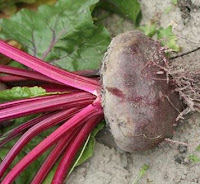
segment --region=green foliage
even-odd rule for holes
[[[8,65],[13,67],[20,68],[25,68],[25,66],[20,63],[19,63],[15,61],[11,61]]]
[[[196,151],[200,151],[200,145],[196,147]]]
[[[141,10],[140,5],[138,1],[139,0],[103,0],[100,2],[100,6],[104,8],[114,12],[122,15],[130,19],[134,22],[135,25],[138,25],[140,21],[141,17]]]
[[[137,184],[138,182],[141,178],[142,177],[144,176],[149,169],[149,166],[146,164],[145,163],[141,169],[140,169],[139,173],[134,180],[132,184]]]
[[[48,174],[46,178],[44,179],[43,184],[50,184],[51,183],[55,173],[58,166],[59,162],[57,162]]]
[[[164,13],[167,14],[172,10],[172,6],[169,6],[164,9]]]
[[[34,86],[36,87],[14,87],[10,89],[0,91],[0,102],[5,101],[21,99],[26,98],[34,97],[44,95],[46,94],[46,90],[40,87]]]
[[[39,7],[38,11],[34,12],[29,10],[22,10],[10,19],[3,19],[0,24],[1,28],[0,39],[12,39],[22,44],[28,53],[49,62],[62,68],[67,69],[72,71],[77,70],[94,69],[98,68],[104,53],[110,41],[109,35],[106,29],[100,25],[94,25],[91,14],[91,7],[95,5],[99,0],[81,0],[77,1],[67,0],[59,0],[55,6],[44,5]],[[13,27],[15,30],[13,33]]]
[[[171,3],[176,6],[178,2],[178,0],[171,0]]]
[[[139,30],[143,31],[146,36],[152,37],[158,32],[157,25],[155,22],[150,22],[144,25],[145,26],[141,26],[140,25]]]
[[[175,35],[172,30],[172,26],[169,26],[166,28],[161,27],[158,32],[158,35],[157,36],[159,40],[160,40],[162,44],[168,48],[172,49],[174,51],[178,52],[182,49],[180,48],[182,47],[178,46],[177,41],[177,39]]]
[[[171,51],[177,52],[181,51],[181,47],[177,44],[177,40],[176,36],[173,32],[172,30],[172,26],[171,25],[166,28],[160,27],[158,27],[156,23],[152,22],[150,22],[145,25],[138,28],[143,31],[145,35],[150,36],[148,37],[152,37],[156,35],[157,35],[157,39],[161,42],[161,44],[167,48],[173,50]]]
[[[199,163],[200,161],[200,157],[194,154],[190,155],[189,156],[189,160],[193,162],[194,163]],[[200,151],[200,145],[196,147],[195,151],[198,152]]]
[[[191,155],[189,156],[189,160],[190,160],[194,163],[199,163],[200,162],[200,158],[196,155]]]

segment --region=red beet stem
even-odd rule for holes
[[[75,113],[77,112],[77,110],[76,108],[72,108],[72,109],[62,111],[51,116],[46,119],[45,119],[34,126],[27,131],[22,136],[11,149],[2,162],[1,161],[0,168],[0,178],[2,177],[6,170],[10,165],[19,152],[25,147],[30,140],[40,133],[51,127],[68,119]]]
[[[99,88],[99,84],[98,81],[86,78],[69,72],[60,69],[54,66],[44,62],[41,60],[19,50],[2,41],[0,41],[0,53],[1,53],[23,64],[28,67],[32,68],[33,70],[37,71],[42,74],[62,83],[85,91],[91,93],[95,95],[97,95],[97,89]]]
[[[59,158],[70,142],[74,137],[77,133],[78,130],[80,130],[80,129],[76,130],[76,129],[68,133],[57,143],[55,147],[51,152],[45,161],[42,165],[31,183],[32,184],[41,184],[49,172],[52,168],[53,166]]]
[[[24,77],[29,79],[33,79],[37,80],[42,81],[53,83],[60,83],[58,82],[57,81],[50,78],[37,72],[24,69],[8,66],[4,65],[0,65],[0,73],[10,74],[13,75],[21,77]]]
[[[30,120],[22,124],[10,131],[5,135],[2,136],[6,138],[4,139],[2,139],[4,140],[0,142],[0,148],[8,142],[14,138],[20,135],[29,128],[33,126],[39,122],[47,118],[53,114],[45,114],[47,115],[43,115]]]
[[[49,82],[55,84],[60,84],[65,85],[56,81],[51,79],[37,72],[32,71],[23,69],[19,69],[21,70],[16,72],[19,68],[16,68],[12,67],[3,65],[2,71],[1,69],[2,65],[0,65],[0,73],[4,73],[9,74],[11,75],[1,76],[0,77],[0,81],[4,83],[12,83],[17,82],[30,81],[37,80],[37,82]],[[80,75],[86,77],[91,77],[96,80],[97,80],[99,76],[96,71],[97,70],[88,70],[84,71],[78,71],[72,72],[73,74]],[[5,67],[7,68],[4,72],[3,68]],[[18,76],[15,75],[19,74],[18,75]],[[66,84],[65,86],[67,87]],[[8,68],[9,67],[9,71]],[[42,77],[39,77],[40,76]]]
[[[85,106],[89,104],[94,100],[94,96],[86,92],[75,92],[77,93],[59,95],[54,98],[41,99],[38,101],[39,100],[24,103],[19,105],[4,109],[0,110],[0,122],[7,120],[8,120],[32,114],[35,114],[43,112],[48,112],[71,107],[76,106],[76,107]]]
[[[3,109],[19,105],[20,104],[25,104],[23,103],[38,101],[46,99],[55,98],[56,96],[58,97],[59,95],[48,95],[50,96],[46,96],[34,97],[25,99],[17,100],[12,101],[3,103],[0,104],[0,109]]]
[[[68,93],[80,91],[79,89],[64,85],[50,84],[51,83],[47,84],[40,84],[39,86],[45,89],[47,93],[48,92],[66,92]],[[30,86],[28,87],[32,87],[34,86]]]
[[[0,81],[4,83],[11,83],[25,81],[29,80],[29,78],[21,77],[17,76],[13,76],[7,75],[5,76],[0,76]]]
[[[51,134],[39,144],[32,150],[15,166],[7,175],[4,179],[1,184],[8,184],[12,183],[15,178],[30,164],[36,159],[45,151],[61,138],[63,135],[77,127],[80,126],[86,121],[90,119],[99,114],[103,114],[102,108],[99,108],[98,106],[91,104],[85,108],[61,126]]]
[[[75,139],[71,142],[64,155],[61,161],[60,162],[53,179],[52,184],[59,184],[63,183],[66,175],[70,167],[72,162],[74,159],[76,155],[76,154],[91,132],[93,129],[102,118],[103,118],[102,115],[99,115],[95,117],[90,119],[83,127],[80,131]]]

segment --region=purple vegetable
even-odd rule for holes
[[[0,53],[1,53],[36,71],[31,71],[4,66],[0,66],[0,72],[9,74],[0,78],[3,81],[11,84],[20,81],[24,83],[32,81],[35,81],[49,91],[66,91],[66,94],[53,94],[49,96],[44,96],[8,102],[0,104],[0,122],[27,115],[38,113],[44,113],[39,117],[21,125],[8,134],[8,137],[0,143],[0,145],[3,145],[14,137],[24,133],[8,154],[5,159],[0,165],[0,171],[2,184],[9,184],[29,165],[48,149],[54,147],[39,171],[31,183],[41,183],[60,156],[62,157],[52,182],[55,184],[64,182],[65,177],[71,164],[80,148],[97,123],[102,119],[104,110],[105,119],[110,128],[117,145],[122,149],[128,152],[146,150],[155,147],[166,138],[173,135],[176,118],[182,109],[182,104],[177,95],[174,91],[175,87],[170,77],[166,72],[168,62],[159,43],[154,41],[138,32],[127,32],[113,39],[103,60],[101,71],[101,83],[99,77],[91,71],[81,71],[74,73],[64,71],[53,66],[23,52],[1,41],[0,42]],[[65,120],[65,122],[32,150],[4,176],[5,172],[21,149],[27,144],[29,140],[46,129]],[[90,76],[93,78],[89,78],[83,76]]]
[[[103,91],[102,96],[103,100],[104,114],[116,142],[120,148],[126,151],[140,151],[149,149],[156,146],[167,137],[172,137],[174,130],[174,124],[176,124],[176,118],[182,109],[182,105],[178,97],[178,94],[174,92],[174,87],[170,78],[168,79],[167,73],[162,69],[167,68],[167,63],[168,61],[163,52],[160,44],[145,36],[139,32],[127,32],[113,39],[104,58],[101,71]]]

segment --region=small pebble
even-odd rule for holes
[[[179,153],[186,153],[187,151],[187,146],[183,145],[179,145],[178,149],[179,151]]]
[[[180,163],[178,164],[183,164],[184,162],[184,157],[179,155],[175,155],[174,159],[175,157],[175,162]]]

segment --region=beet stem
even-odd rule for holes
[[[75,106],[80,106],[84,105],[85,106],[89,104],[94,100],[94,96],[86,92],[77,92],[75,93],[59,95],[48,99],[42,99],[25,103],[19,104],[19,105],[4,109],[0,110],[0,122],[11,119],[17,118],[22,116],[26,116],[31,114],[35,114],[43,112],[59,110],[60,109],[69,108]]]
[[[90,119],[99,114],[103,114],[102,108],[101,108],[98,106],[91,104],[90,104],[81,111],[78,113],[73,117],[62,125],[52,133],[45,139],[32,150],[10,171],[4,179],[1,184],[11,184],[16,177],[30,164],[36,159],[45,151],[61,138],[63,135],[72,130],[73,130],[79,126],[80,126],[86,121]]]
[[[53,166],[59,158],[70,142],[74,137],[77,133],[77,131],[76,129],[70,132],[61,139],[56,145],[44,162],[35,176],[31,183],[32,184],[41,184],[45,178],[52,168]]]
[[[77,136],[71,143],[67,149],[61,161],[60,162],[53,179],[52,184],[58,184],[63,183],[66,175],[70,167],[70,166],[76,155],[76,154],[89,135],[93,129],[102,118],[102,115],[98,115],[98,116],[91,118],[83,127],[80,131]]]
[[[97,89],[99,88],[99,84],[98,81],[90,79],[71,73],[58,68],[54,66],[44,62],[41,60],[19,50],[2,41],[0,41],[0,53],[1,53],[23,64],[28,67],[29,67],[38,72],[53,79],[62,83],[85,91],[91,93],[95,95],[97,95]]]
[[[5,137],[0,143],[0,148],[8,142],[14,138],[20,135],[29,128],[33,126],[39,122],[47,118],[53,114],[46,114],[41,116],[40,116],[32,119],[18,126],[4,135],[2,136]]]
[[[0,109],[3,109],[19,105],[19,104],[23,104],[28,102],[32,102],[46,99],[55,98],[56,96],[60,96],[58,95],[51,95],[47,96],[42,96],[29,98],[17,100],[6,102],[0,104]]]
[[[31,79],[23,77],[15,76],[5,75],[7,76],[0,76],[0,81],[4,83],[11,83],[25,81],[29,80]]]
[[[45,89],[47,93],[48,92],[62,92],[60,93],[64,92],[68,93],[80,91],[79,89],[64,85],[50,84],[43,84],[39,85],[39,86]]]
[[[0,168],[0,178],[2,177],[6,170],[10,165],[19,152],[25,147],[30,140],[40,133],[51,127],[56,125],[57,124],[70,118],[73,114],[77,112],[77,110],[76,108],[72,108],[72,109],[62,111],[51,116],[46,119],[45,119],[37,124],[31,128],[26,132],[22,136],[11,149],[2,162],[1,161]]]
[[[30,79],[34,79],[36,80],[48,82],[53,83],[57,83],[61,84],[55,80],[53,80],[50,78],[37,72],[24,69],[18,68],[13,67],[4,65],[0,65],[0,73],[9,74],[16,76],[23,77]]]

